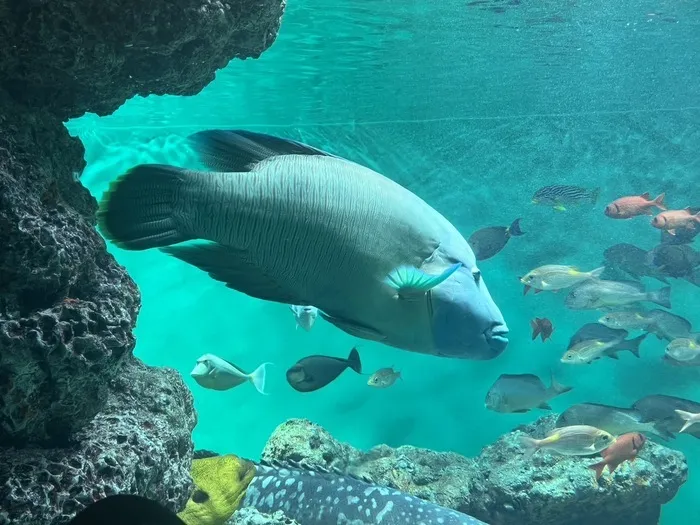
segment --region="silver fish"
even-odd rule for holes
[[[653,302],[667,308],[671,308],[670,299],[670,286],[654,291],[646,292],[642,284],[631,281],[589,280],[574,287],[566,297],[565,303],[568,308],[574,310],[600,309],[613,308],[646,301]]]
[[[548,389],[537,375],[530,374],[502,374],[495,382],[489,390],[486,397],[485,404],[486,408],[501,413],[524,413],[536,408],[552,410],[548,402],[552,399],[564,393],[569,392],[572,388],[558,383],[551,376],[551,384]]]
[[[228,390],[244,383],[250,381],[261,394],[265,394],[266,367],[273,363],[263,363],[256,370],[249,374],[245,372],[232,363],[213,354],[204,354],[197,360],[197,364],[191,372],[191,375],[197,383],[205,388],[219,391]]]
[[[294,316],[298,327],[300,327],[306,331],[309,332],[313,326],[318,315],[318,309],[312,306],[308,306],[290,305],[290,309]]]
[[[530,455],[540,449],[545,449],[562,455],[573,456],[585,456],[594,454],[607,448],[615,442],[615,437],[603,430],[587,425],[574,425],[554,429],[543,439],[534,439],[527,436],[521,436],[520,441],[526,455]]]
[[[556,422],[556,427],[562,427],[574,425],[589,425],[606,431],[613,435],[620,435],[631,432],[642,432],[646,434],[652,434],[663,439],[673,439],[673,434],[663,429],[658,429],[653,422],[644,422],[641,414],[637,410],[594,403],[583,403],[573,405],[560,414]]]
[[[231,288],[257,298],[289,304],[317,306],[322,317],[349,334],[407,350],[456,358],[492,359],[506,348],[508,329],[500,311],[490,295],[468,242],[447,219],[410,191],[371,169],[295,141],[248,131],[209,130],[196,133],[188,138],[204,165],[215,172],[196,171],[165,165],[139,165],[115,181],[104,195],[98,214],[102,233],[119,246],[130,251],[157,248],[203,270]],[[187,240],[199,241],[193,244],[172,246]]]
[[[700,357],[700,345],[694,339],[686,338],[679,338],[671,341],[667,346],[665,350],[666,355],[675,360],[685,362],[694,361]]]

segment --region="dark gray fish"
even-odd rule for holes
[[[501,413],[524,413],[535,408],[551,410],[551,406],[547,403],[552,399],[573,389],[556,382],[552,375],[550,388],[545,386],[539,377],[533,374],[502,374],[494,383],[487,393],[485,404],[486,408]]]
[[[350,368],[360,375],[362,373],[359,352],[353,347],[347,359],[319,355],[315,355],[303,358],[288,370],[286,374],[287,380],[294,389],[301,392],[309,392],[317,390],[327,385],[338,377],[345,369]]]
[[[671,340],[681,338],[686,338],[690,336],[692,328],[691,323],[686,319],[682,317],[660,309],[655,309],[646,312],[645,316],[652,321],[647,331],[656,334],[659,339]]]
[[[645,261],[649,266],[670,277],[687,279],[695,285],[695,271],[700,265],[700,254],[687,244],[660,244],[647,254]]]
[[[525,233],[520,228],[520,218],[518,218],[508,227],[499,226],[483,228],[475,232],[469,237],[468,242],[475,254],[477,261],[489,259],[501,251],[505,246],[511,237],[521,236]]]
[[[584,202],[596,203],[601,189],[597,188],[591,190],[582,187],[567,185],[551,185],[543,187],[536,191],[532,198],[532,203],[546,206],[550,206],[559,211],[565,211],[567,206],[576,205],[580,204]]]
[[[613,329],[599,323],[589,323],[582,326],[571,338],[567,348],[570,348],[583,341],[592,340],[597,340],[602,342],[621,341],[627,337],[628,333],[625,329]]]
[[[673,434],[662,428],[657,430],[653,422],[642,422],[643,417],[639,412],[633,409],[617,407],[594,403],[583,403],[574,405],[561,413],[556,422],[556,427],[562,427],[574,425],[589,425],[606,431],[616,436],[631,432],[641,432],[655,435],[663,439],[674,439]]]
[[[700,403],[678,397],[663,395],[650,395],[642,398],[635,402],[632,408],[636,409],[642,416],[644,422],[654,422],[657,428],[662,428],[669,432],[678,433],[683,426],[685,422],[675,411],[680,410],[688,412],[696,413],[700,412]],[[700,439],[700,426],[691,427],[686,433],[694,436]]]
[[[669,283],[660,270],[646,264],[647,251],[629,243],[620,243],[607,248],[604,252],[604,264],[607,268],[622,272],[635,279],[639,279],[645,276],[653,277],[667,284]]]

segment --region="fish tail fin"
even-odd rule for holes
[[[256,370],[249,374],[249,378],[255,387],[260,393],[264,395],[269,395],[265,391],[266,375],[266,366],[274,364],[270,362],[267,362],[260,365]]]
[[[132,168],[112,183],[102,198],[97,216],[98,224],[103,235],[121,248],[129,250],[143,250],[156,247],[163,247],[192,239],[179,228],[174,213],[178,199],[187,180],[188,170],[173,166],[153,164],[144,164]]]
[[[597,463],[590,465],[589,464],[589,468],[595,471],[596,479],[599,479],[603,474],[603,472],[607,464],[604,460]]]
[[[534,439],[528,436],[522,435],[519,438],[520,445],[523,450],[523,455],[527,458],[531,457],[540,447],[539,440]]]
[[[549,390],[556,396],[560,395],[570,391],[574,388],[569,386],[559,383],[554,376],[553,372],[550,372],[551,384]]]
[[[347,359],[349,367],[357,373],[362,375],[362,367],[359,353],[354,346]]]
[[[680,433],[684,432],[688,428],[692,425],[696,423],[700,422],[700,414],[695,414],[685,411],[676,409],[675,411],[685,422],[679,432]]]
[[[589,272],[589,277],[593,279],[598,279],[602,275],[606,268],[605,266],[601,266],[601,267],[595,269]]]
[[[539,324],[538,320],[540,319],[536,318],[535,319],[530,321],[530,323],[532,330],[532,341],[533,339],[534,341],[541,332],[541,328]]]
[[[526,233],[521,230],[520,225],[520,218],[516,218],[508,228],[507,230],[507,234],[512,237],[524,235]]]
[[[599,187],[594,189],[590,192],[590,199],[592,203],[592,204],[596,204],[600,195],[600,193],[601,189]]]
[[[649,334],[648,332],[633,339],[629,340],[629,351],[638,358],[640,358],[640,353],[639,349],[642,342]]]
[[[662,193],[656,197],[653,201],[654,205],[658,208],[665,211],[667,208],[665,204],[665,193]]]
[[[671,287],[665,287],[660,289],[649,294],[649,300],[665,308],[670,309],[672,308],[670,299]]]

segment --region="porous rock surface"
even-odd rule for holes
[[[4,448],[0,462],[0,525],[58,525],[64,523],[87,504],[111,494],[124,493],[138,494],[158,500],[173,510],[181,510],[192,487],[189,472],[193,450],[191,435],[196,419],[191,393],[175,370],[149,367],[134,359],[129,359],[121,365],[118,376],[110,384],[106,405],[94,419],[72,436],[69,447],[48,449],[34,446],[16,449]]]
[[[597,457],[581,458],[562,457],[541,451],[530,458],[524,456],[518,440],[524,433],[540,438],[554,427],[555,416],[540,419],[534,424],[508,434],[484,449],[478,458],[468,458],[452,453],[443,453],[407,446],[394,449],[384,445],[376,447],[365,453],[337,441],[326,431],[307,420],[295,419],[280,425],[270,438],[263,452],[263,459],[269,461],[291,459],[309,464],[338,469],[349,474],[370,477],[376,484],[391,486],[424,499],[458,510],[494,525],[618,525],[623,522],[638,525],[654,525],[658,523],[661,505],[671,500],[687,477],[687,465],[683,455],[648,440],[637,461],[620,466],[612,476],[606,473],[598,483],[588,466],[598,461]]]
[[[170,371],[148,370],[149,381],[137,381],[131,397],[153,399],[148,385],[175,381],[170,391],[157,390],[172,406],[162,413],[172,427],[168,434],[146,424],[137,431],[147,446],[129,449],[128,441],[110,454],[126,459],[112,464],[95,463],[98,451],[111,458],[105,447],[120,425],[104,418],[116,414],[114,405],[122,375],[137,365],[132,353],[135,342],[132,333],[141,300],[134,282],[106,251],[105,243],[94,228],[96,202],[77,180],[84,166],[82,144],[69,136],[63,122],[89,111],[102,115],[110,113],[134,94],[195,94],[232,58],[258,57],[275,40],[285,0],[65,0],[0,0],[0,257],[0,473],[0,511],[21,517],[12,523],[54,523],[41,505],[49,503],[48,512],[65,512],[50,505],[58,492],[75,506],[75,497],[88,498],[73,486],[74,474],[87,484],[82,490],[95,497],[108,490],[149,494],[176,507],[187,499],[191,453],[171,455],[157,450],[171,451],[176,436],[189,436],[191,417],[168,418],[166,414],[188,411],[189,403]],[[140,465],[148,465],[151,473],[168,475],[159,486]],[[41,471],[41,481],[31,478],[30,473]],[[98,422],[115,424],[98,431]],[[138,426],[142,418],[136,413],[132,424]],[[59,468],[63,458],[70,458],[71,463]]]

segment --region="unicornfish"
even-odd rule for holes
[[[102,199],[98,213],[99,226],[106,238],[125,250],[159,249],[208,273],[210,277],[252,297],[291,305],[316,307],[323,318],[353,336],[412,351],[456,358],[491,359],[502,353],[508,342],[508,329],[499,308],[492,299],[467,241],[447,219],[412,192],[373,170],[302,143],[273,136],[241,130],[207,130],[190,135],[189,143],[209,172],[164,165],[138,165],[112,183]]]

